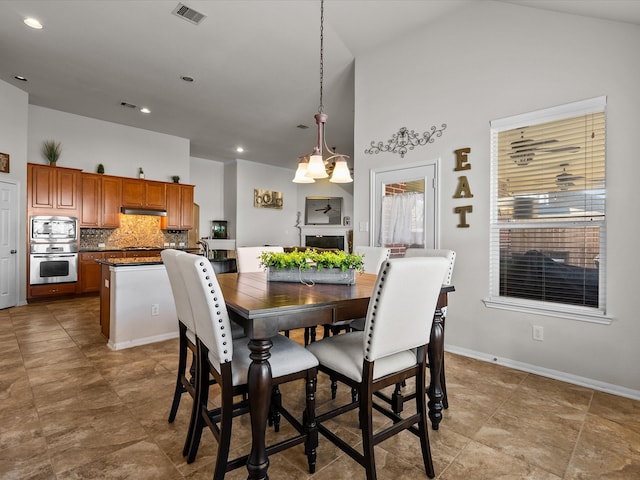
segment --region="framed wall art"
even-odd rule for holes
[[[342,207],[342,197],[324,197],[314,196],[312,197],[306,197],[305,210],[305,223],[308,225],[341,225],[342,219],[341,215]]]
[[[260,189],[254,189],[254,208],[262,208],[283,209],[283,196],[282,192]]]
[[[4,153],[0,153],[0,173],[10,173],[10,158],[9,154]]]

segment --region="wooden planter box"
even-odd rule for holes
[[[268,281],[312,283],[338,284],[355,285],[355,269],[350,269],[343,271],[338,268],[324,268],[320,270],[313,268],[305,270],[284,269],[278,270],[272,266],[268,266],[267,277]]]

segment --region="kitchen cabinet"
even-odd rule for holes
[[[50,284],[38,285],[30,285],[28,288],[28,299],[40,299],[76,294],[77,282],[73,282],[71,283]]]
[[[76,293],[82,294],[87,293],[98,293],[100,290],[100,282],[101,280],[100,265],[96,260],[110,258],[120,258],[124,256],[122,252],[115,252],[83,252],[79,253],[79,264],[77,289]]]
[[[78,216],[80,208],[80,180],[81,170],[61,167],[54,167],[45,165],[27,164],[27,184],[30,214],[52,214],[63,215]]]
[[[187,230],[193,228],[193,210],[194,186],[178,184],[167,184],[167,191],[166,195],[167,201],[167,216],[161,219],[161,228],[164,230]]]
[[[120,225],[119,215],[121,202],[122,182],[121,177],[107,176],[100,174],[82,173],[81,180],[82,206],[80,212],[80,227],[107,228],[118,228]]]
[[[167,184],[163,182],[152,181],[140,179],[126,178],[122,178],[122,206],[132,208],[146,208],[158,210],[166,210],[166,188]]]

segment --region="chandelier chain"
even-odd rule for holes
[[[323,26],[324,22],[324,0],[321,0],[321,8],[320,31],[320,101],[318,109],[319,113],[323,113],[323,72],[324,68],[323,63],[323,52],[324,34],[324,30]]]

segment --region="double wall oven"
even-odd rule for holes
[[[56,216],[31,216],[30,221],[30,284],[34,285],[76,282],[78,278],[78,219],[74,217]]]

